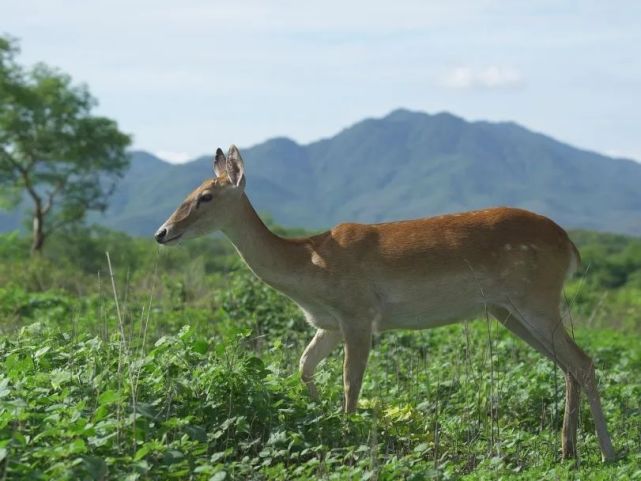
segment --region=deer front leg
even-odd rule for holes
[[[306,384],[311,398],[317,400],[319,397],[318,391],[313,381],[314,372],[319,363],[326,358],[341,340],[342,336],[340,331],[330,331],[322,329],[318,329],[315,335],[302,354],[299,365],[299,369],[302,381]]]
[[[359,395],[371,345],[371,325],[360,325],[342,329],[345,339],[345,349],[343,373],[345,404],[345,413],[354,412],[357,407]]]

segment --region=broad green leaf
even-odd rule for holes
[[[103,406],[111,404],[120,401],[120,395],[117,391],[113,390],[107,390],[100,395],[98,399],[99,405]]]

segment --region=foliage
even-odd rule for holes
[[[260,282],[238,262],[229,245],[216,237],[195,240],[179,248],[158,250],[150,240],[133,238],[99,228],[82,228],[52,236],[41,258],[30,259],[18,233],[0,235],[0,441],[0,475],[8,479],[131,480],[182,479],[205,480],[518,479],[641,479],[641,352],[639,334],[639,293],[632,283],[634,268],[626,274],[626,283],[615,289],[602,286],[610,262],[601,262],[567,287],[577,341],[595,360],[605,411],[617,450],[628,454],[613,465],[602,465],[588,403],[582,403],[579,432],[580,464],[559,461],[559,441],[563,410],[563,376],[557,369],[496,323],[485,320],[419,332],[396,331],[375,336],[358,413],[342,415],[341,348],[321,365],[316,377],[321,401],[310,401],[297,375],[298,358],[314,332],[293,304]],[[120,315],[116,308],[103,250],[110,250]],[[626,249],[629,239],[606,252],[613,256]],[[619,312],[628,311],[615,323],[606,314]],[[597,237],[578,242],[583,247],[600,242]],[[596,310],[592,309],[603,292],[609,293]]]
[[[27,71],[15,62],[17,47],[10,39],[0,38],[0,185],[7,194],[3,196],[4,204],[17,204],[24,193],[32,203],[33,239],[32,250],[39,251],[49,233],[63,226],[80,222],[89,210],[105,210],[107,199],[115,187],[116,180],[123,175],[130,162],[124,150],[130,142],[129,136],[121,133],[113,120],[91,114],[96,102],[85,86],[73,85],[69,76],[41,63]]]
[[[7,479],[203,479],[341,479],[540,479],[554,473],[555,479],[635,479],[638,473],[641,414],[641,353],[637,340],[611,331],[580,331],[579,342],[592,354],[598,367],[604,406],[617,447],[629,451],[627,459],[609,467],[602,464],[587,405],[582,406],[580,431],[581,466],[559,462],[559,433],[562,415],[562,376],[550,364],[498,326],[485,321],[415,333],[389,333],[378,337],[370,360],[359,413],[347,417],[341,414],[340,355],[331,356],[316,377],[323,396],[318,404],[309,400],[296,375],[297,356],[311,333],[309,329],[273,328],[264,342],[257,342],[254,321],[224,310],[217,313],[215,323],[194,328],[165,327],[170,334],[147,340],[142,319],[123,340],[118,332],[94,334],[79,321],[76,331],[57,328],[55,322],[43,315],[61,300],[29,297],[36,305],[29,315],[41,319],[0,342],[0,454]],[[250,313],[255,300],[245,296],[249,283],[242,284],[243,291],[230,294],[238,302],[234,307]],[[288,302],[279,299],[270,307],[277,312]],[[74,315],[62,309],[59,317]]]
[[[573,315],[579,323],[591,327],[607,327],[639,333],[641,326],[641,239],[613,234],[607,234],[585,231],[573,231],[571,236],[579,248],[582,258],[582,266],[572,282],[566,285],[566,299],[572,307]]]
[[[614,234],[606,234],[587,231],[573,231],[572,237],[580,249],[584,269],[583,274],[587,282],[603,288],[618,288],[624,286],[641,288],[641,238],[636,238]]]

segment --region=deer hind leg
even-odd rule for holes
[[[518,314],[513,314],[506,309],[499,307],[494,307],[489,309],[493,316],[514,334],[519,337],[541,354],[549,359],[557,365],[564,371],[566,388],[565,397],[565,406],[562,435],[562,457],[565,459],[573,458],[577,456],[576,443],[580,396],[579,384],[571,373],[559,361],[547,347],[533,336],[525,326],[523,321],[518,318]]]
[[[597,386],[595,370],[592,360],[574,341],[567,333],[563,330],[558,339],[553,340],[555,350],[557,354],[568,366],[568,370],[576,381],[585,391],[594,421],[601,450],[603,461],[612,461],[616,459],[616,454],[612,445],[601,403]]]
[[[574,378],[568,383],[571,389],[577,383],[585,391],[594,421],[602,455],[603,461],[611,461],[617,458],[611,441],[601,403],[596,381],[595,369],[591,359],[574,341],[563,328],[559,311],[556,307],[545,313],[539,310],[521,310],[518,314],[519,318],[523,320],[523,326],[528,330],[530,334],[546,347],[564,370]],[[576,409],[576,400],[570,399],[570,410]],[[568,429],[571,430],[576,420],[571,417]]]
[[[318,329],[315,335],[302,354],[299,365],[299,369],[302,381],[306,384],[310,396],[315,400],[319,399],[319,394],[313,379],[314,372],[319,363],[328,356],[341,340],[342,336],[340,331],[331,331],[322,329]]]
[[[577,434],[578,421],[580,398],[580,385],[573,375],[568,370],[565,373],[566,396],[562,438],[562,456],[564,459],[577,458],[576,438]]]

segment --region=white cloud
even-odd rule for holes
[[[523,76],[515,67],[493,65],[481,68],[465,67],[457,67],[452,69],[443,76],[441,84],[448,88],[462,89],[479,88],[495,89],[512,88],[517,87],[523,84]]]
[[[177,164],[186,162],[194,159],[195,158],[192,154],[185,152],[179,152],[173,151],[162,150],[158,151],[154,151],[153,154],[161,159],[168,161],[168,162]]]

